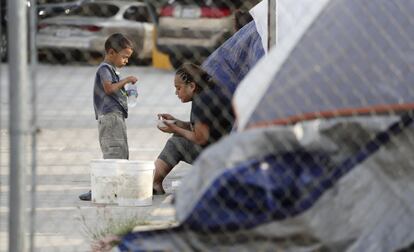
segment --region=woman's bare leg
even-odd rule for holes
[[[153,188],[157,194],[164,194],[165,192],[162,186],[162,183],[164,179],[172,169],[174,167],[172,167],[162,160],[161,159],[157,159],[155,162],[155,171],[153,184]]]

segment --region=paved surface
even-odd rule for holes
[[[38,88],[38,117],[40,129],[38,136],[37,192],[36,197],[36,232],[35,237],[36,251],[90,251],[89,242],[85,229],[96,230],[115,219],[135,218],[143,222],[141,228],[146,228],[175,225],[174,210],[171,204],[171,193],[164,196],[154,196],[152,207],[125,207],[96,205],[78,200],[78,195],[88,190],[90,185],[89,168],[89,160],[101,157],[98,142],[96,123],[94,119],[92,103],[92,84],[96,67],[84,66],[58,66],[40,65],[39,69]],[[183,119],[188,118],[189,104],[183,104],[175,97],[173,85],[173,73],[144,67],[130,67],[122,70],[122,75],[133,74],[139,76],[139,104],[130,111],[130,117],[127,121],[131,160],[155,160],[168,136],[155,128],[156,113],[167,112]],[[8,190],[9,156],[8,133],[8,95],[7,66],[1,65],[0,74],[1,100],[0,175],[0,251],[7,251]],[[165,183],[168,192],[172,192],[177,181],[189,170],[190,166],[182,164],[169,175]]]

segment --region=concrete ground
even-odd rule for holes
[[[35,251],[90,251],[90,234],[106,226],[114,221],[133,218],[140,221],[140,229],[165,227],[176,224],[174,209],[171,204],[172,193],[180,180],[191,167],[182,163],[170,174],[164,182],[168,194],[163,196],[153,196],[153,205],[145,207],[121,207],[114,205],[97,205],[79,200],[78,195],[90,189],[89,161],[101,157],[98,141],[97,130],[92,107],[92,90],[95,67],[85,66],[56,66],[40,65],[39,70],[38,87],[38,118],[40,129],[38,134],[36,178],[37,184],[35,197],[36,201],[35,230]],[[130,74],[139,76],[138,92],[140,93],[138,106],[130,110],[130,117],[127,121],[131,160],[155,160],[169,136],[155,128],[156,113],[167,112],[185,120],[189,112],[189,104],[181,104],[174,95],[173,80],[173,73],[144,67],[130,67],[122,70],[125,75]],[[7,66],[2,65],[0,78],[1,94],[0,177],[0,251],[7,251],[9,206],[8,199],[9,186],[8,181],[9,170],[8,117],[9,112],[7,91],[10,87],[7,80]],[[31,207],[29,197],[26,201],[27,207]],[[32,177],[28,176],[28,185]],[[27,153],[29,158],[30,149]]]

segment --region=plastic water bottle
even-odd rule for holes
[[[135,107],[137,103],[137,99],[138,95],[137,88],[136,84],[127,84],[125,90],[126,88],[127,96],[128,107]]]

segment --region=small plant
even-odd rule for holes
[[[121,215],[118,217],[113,217],[112,213],[108,213],[104,207],[103,210],[103,214],[99,212],[99,207],[96,215],[97,224],[93,225],[88,224],[85,215],[81,214],[80,219],[82,230],[86,236],[89,241],[91,242],[93,251],[109,251],[113,247],[119,244],[120,238],[130,232],[132,232],[135,227],[140,226],[149,225],[150,223],[144,220],[136,215]]]

